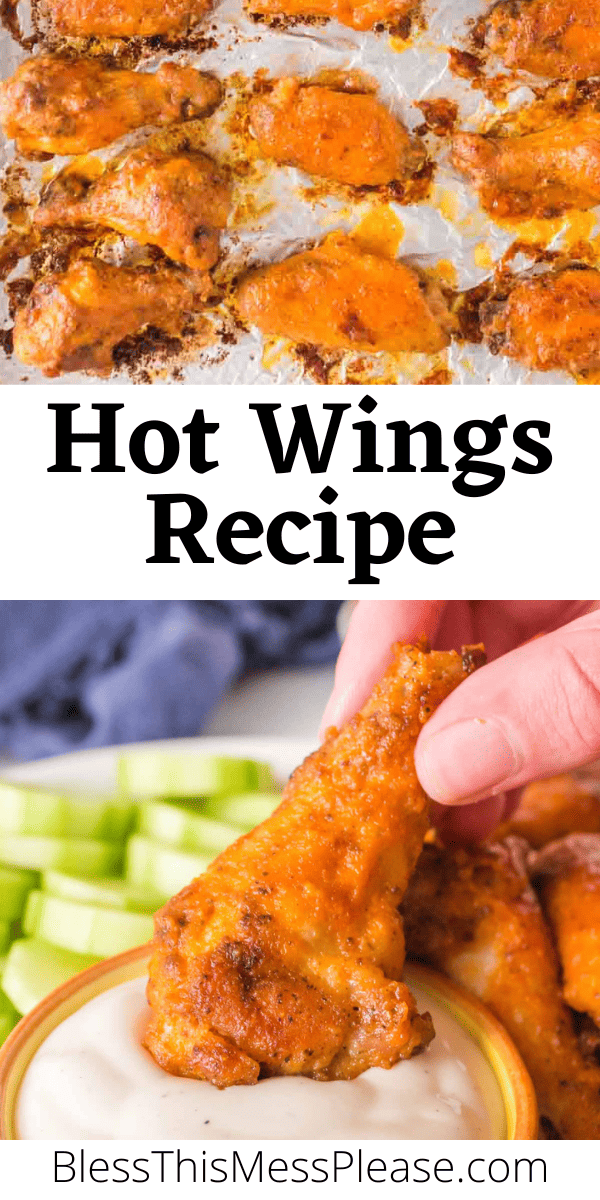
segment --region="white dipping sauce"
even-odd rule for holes
[[[234,1086],[221,1091],[207,1083],[165,1074],[138,1042],[146,1010],[145,979],[139,979],[111,988],[86,1004],[57,1027],[36,1052],[24,1076],[17,1103],[18,1136],[23,1139],[265,1139],[477,1139],[505,1137],[502,1100],[493,1072],[475,1042],[443,1009],[415,987],[414,992],[420,1011],[431,1011],[437,1036],[425,1052],[388,1070],[373,1067],[352,1081],[319,1082],[302,1077],[273,1077],[252,1086]]]

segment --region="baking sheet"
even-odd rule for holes
[[[256,72],[310,76],[326,70],[359,71],[377,82],[380,96],[411,130],[423,125],[423,114],[415,103],[444,96],[459,105],[457,128],[479,129],[496,110],[482,90],[450,71],[448,46],[467,48],[470,23],[490,6],[483,0],[447,0],[422,7],[422,25],[415,24],[407,43],[384,32],[358,33],[333,21],[275,29],[246,17],[240,0],[222,0],[202,28],[208,46],[199,53],[188,49],[144,55],[139,69],[153,70],[165,59],[189,63],[219,76],[227,88],[226,102],[202,126],[201,141],[215,158],[233,163],[243,150],[232,129],[241,91],[249,87]],[[264,343],[261,334],[239,330],[221,305],[210,314],[211,344],[201,349],[196,341],[174,356],[170,347],[154,356],[136,356],[110,377],[113,382],[168,382],[226,384],[341,383],[568,383],[573,381],[561,373],[533,373],[488,352],[482,345],[455,342],[439,356],[339,354],[300,357],[288,343]],[[334,229],[375,228],[382,218],[382,199],[375,192],[360,196],[340,189],[336,192],[296,170],[252,159],[234,188],[234,221],[222,238],[223,265],[219,269],[229,277],[249,265],[283,258]],[[494,264],[519,236],[516,228],[500,228],[479,209],[476,196],[449,164],[448,140],[429,134],[424,139],[437,167],[425,202],[389,205],[402,231],[398,253],[461,291],[489,278]],[[33,195],[48,176],[70,160],[57,158],[42,164],[15,159],[12,143],[0,145],[1,167],[14,174],[16,164],[24,193]],[[4,383],[106,383],[82,372],[47,380],[39,371],[27,368],[0,349],[0,380]],[[4,28],[0,34],[1,73],[8,76],[27,55]],[[116,150],[141,143],[153,130],[139,130],[95,155],[110,158]],[[573,229],[568,216],[553,223],[551,248],[568,243]],[[127,256],[132,248],[112,235],[100,253],[115,262]],[[514,108],[533,99],[531,88],[519,85],[507,94],[503,107]],[[29,263],[25,258],[10,272],[9,282],[28,274]],[[11,326],[6,299],[3,294],[0,329]],[[595,236],[597,219],[593,213],[585,228],[590,237]]]

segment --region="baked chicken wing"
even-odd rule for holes
[[[251,124],[263,155],[284,164],[295,166],[309,174],[351,185],[379,185],[408,178],[423,163],[423,154],[413,145],[405,128],[374,95],[332,89],[324,86],[304,85],[292,77],[278,80],[270,94],[256,96],[250,103]]]
[[[526,845],[514,837],[505,842],[469,850],[451,850],[432,845],[425,846],[402,906],[408,955],[428,962],[479,997],[503,1023],[520,1052],[536,1089],[540,1111],[564,1139],[600,1139],[600,1066],[583,1058],[573,1027],[571,1016],[561,997],[558,963],[548,928],[524,867]]]
[[[493,216],[502,218],[521,217],[554,217],[571,208],[587,209],[600,203],[600,113],[591,108],[584,108],[574,117],[561,120],[545,129],[520,136],[492,137],[465,132],[457,133],[453,139],[452,159],[454,166],[466,176],[478,191],[482,207]]]
[[[89,371],[99,374],[108,374],[113,366],[112,350],[120,341],[150,325],[175,336],[179,335],[209,291],[209,278],[196,276],[192,283],[176,270],[147,268],[129,269],[113,266],[95,259],[81,259],[70,266],[64,274],[50,276],[35,285],[26,304],[17,312],[13,333],[15,355],[25,364],[37,367],[49,376],[72,371]]]
[[[108,170],[92,183],[71,171],[62,172],[48,188],[35,214],[35,222],[42,227],[57,225],[104,225],[142,243],[159,246],[168,257],[195,270],[208,269],[218,259],[220,231],[227,222],[231,199],[230,185],[223,173],[209,157],[199,153],[168,153],[143,147],[130,153],[120,167]]]
[[[494,839],[499,840],[511,833],[525,838],[531,846],[537,849],[549,842],[571,833],[600,833],[600,788],[598,783],[567,774],[531,783],[524,789],[515,812],[508,822],[502,824],[495,832]]]
[[[238,294],[239,308],[242,318],[266,334],[285,337],[300,343],[312,343],[323,347],[374,352],[383,350],[435,353],[449,344],[452,319],[442,295],[434,284],[424,282],[412,268],[400,262],[363,250],[346,234],[332,234],[314,248],[252,272],[240,286]]]
[[[554,934],[562,969],[563,995],[568,1004],[579,1012],[587,1013],[600,1027],[600,835],[579,833],[571,835],[549,844],[537,854],[531,856],[531,870]]]
[[[407,19],[416,6],[415,0],[245,0],[247,10],[252,14],[270,17],[303,17],[318,16],[334,19],[343,24],[362,31],[371,29],[376,25],[384,25],[391,29],[404,26]]]
[[[481,328],[491,351],[515,359],[531,369],[540,371],[561,370],[576,374],[600,369],[600,271],[590,268],[570,267],[561,271],[549,272],[515,283],[506,299],[483,304],[481,311]]]
[[[415,774],[413,752],[419,732],[427,717],[482,659],[482,648],[436,654],[423,645],[395,647],[394,662],[361,711],[342,730],[330,729],[323,745],[296,770],[284,791],[282,803],[268,820],[226,850],[213,864],[158,913],[148,988],[150,1015],[144,1042],[159,1064],[171,1073],[205,1079],[218,1086],[255,1083],[260,1076],[300,1074],[323,1080],[353,1078],[371,1066],[389,1067],[427,1044],[433,1035],[429,1014],[419,1015],[407,987],[400,981],[404,958],[402,923],[398,907],[428,828],[428,802]]]
[[[159,35],[179,37],[189,32],[212,7],[212,0],[40,0],[40,12],[55,33],[66,37],[83,38],[89,37],[108,38],[148,37]]]
[[[504,0],[493,7],[484,23],[486,45],[499,56],[507,67],[550,78],[584,79],[600,73],[600,0]]]
[[[22,63],[11,77],[0,84],[0,120],[6,137],[14,139],[20,152],[24,154],[78,155],[109,144],[142,125],[162,125],[204,115],[219,103],[222,87],[217,79],[188,67],[165,62],[154,74],[121,69],[107,69],[94,59],[82,58],[73,61],[41,54]]]

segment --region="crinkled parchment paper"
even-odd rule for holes
[[[380,96],[411,130],[423,126],[423,114],[415,102],[445,97],[458,104],[457,128],[480,129],[494,112],[494,105],[470,79],[457,77],[449,68],[448,47],[468,48],[469,24],[489,6],[482,0],[442,0],[426,4],[406,43],[386,32],[357,33],[333,21],[274,29],[246,17],[240,0],[223,0],[209,16],[203,29],[208,47],[200,53],[186,49],[143,56],[138,68],[151,71],[167,58],[195,65],[220,77],[228,88],[226,102],[202,125],[201,142],[214,157],[234,164],[240,151],[232,131],[241,88],[250,87],[255,73],[311,75],[325,71],[359,71],[377,83]],[[480,209],[475,195],[450,166],[448,139],[428,133],[424,141],[436,166],[425,202],[390,205],[392,217],[386,216],[383,199],[375,193],[360,195],[333,189],[292,169],[253,159],[235,184],[234,221],[221,240],[228,277],[252,264],[279,259],[319,239],[329,230],[359,227],[372,231],[391,223],[397,234],[399,255],[432,272],[457,291],[471,288],[489,277],[494,264],[520,235],[516,229],[497,226]],[[534,374],[488,352],[482,345],[457,342],[436,358],[418,355],[336,355],[315,364],[283,342],[265,344],[259,333],[239,331],[218,308],[209,317],[215,340],[205,348],[193,347],[116,371],[110,378],[117,382],[158,380],[190,383],[257,384],[304,382],[351,382],[544,383],[571,382],[562,374]],[[15,160],[13,145],[4,143],[0,148],[3,170],[19,171],[19,186],[28,196],[69,160],[57,158],[43,164]],[[50,381],[0,350],[0,380],[5,383],[95,382],[94,378],[77,372]],[[27,55],[4,29],[0,35],[1,72],[6,77]],[[99,252],[115,262],[127,257],[131,248],[113,235]],[[534,98],[529,86],[518,86],[508,93],[503,107],[513,109]],[[140,130],[96,155],[107,158],[120,149],[142,142],[152,131]],[[556,220],[551,245],[568,244],[569,219]],[[26,257],[10,272],[9,282],[29,273]],[[4,295],[0,328],[11,325]],[[587,233],[594,234],[595,214],[588,219]],[[530,266],[523,255],[512,267]]]

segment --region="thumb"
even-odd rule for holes
[[[477,671],[443,702],[419,735],[415,760],[421,785],[434,800],[447,805],[460,805],[522,786],[537,778],[553,775],[587,763],[600,755],[600,613],[594,612],[522,646]]]

